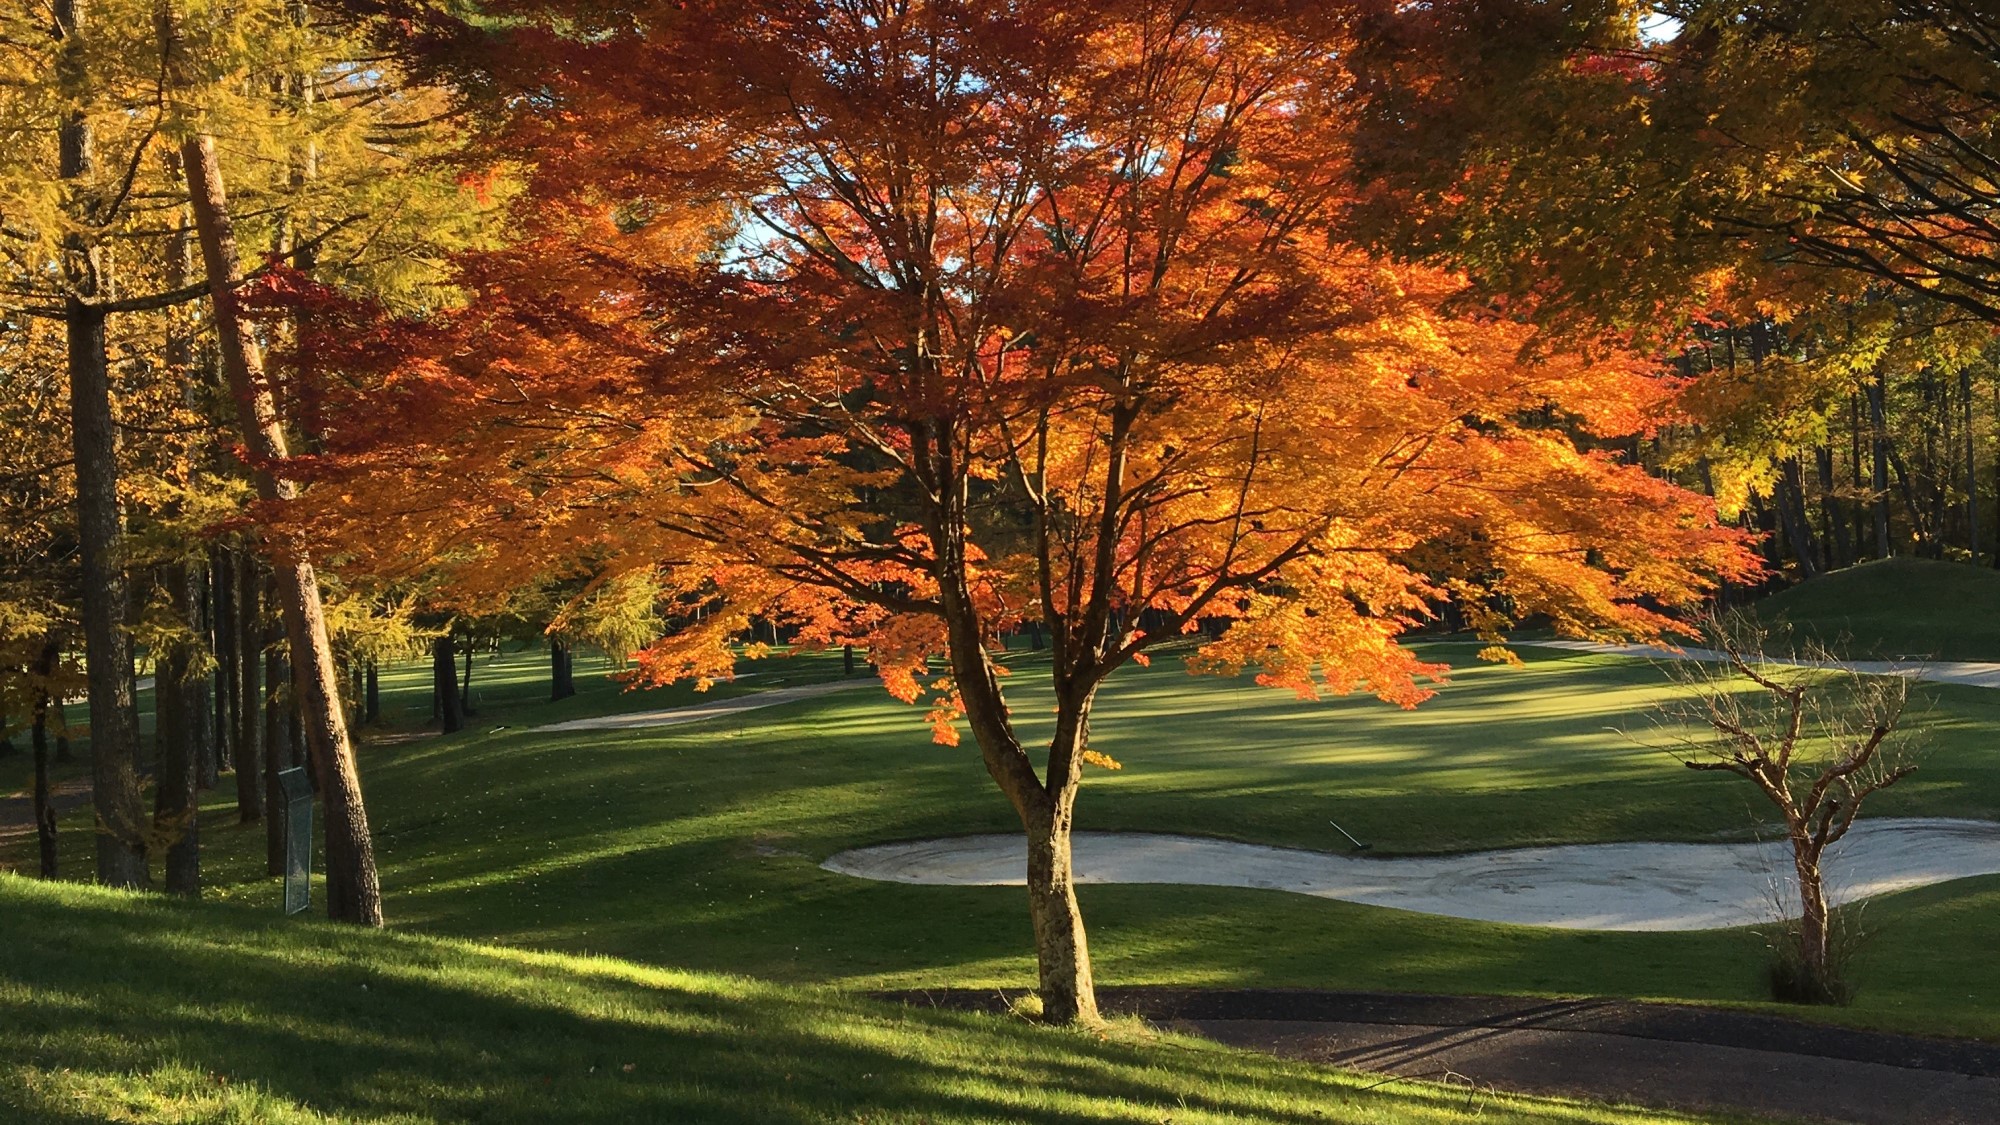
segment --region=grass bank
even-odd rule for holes
[[[899,1009],[818,990],[642,965],[275,919],[230,905],[192,904],[0,876],[0,1024],[8,1033],[0,1067],[0,1118],[26,1123],[254,1121],[262,1125],[329,1122],[802,1122],[934,1123],[1202,1122],[1385,1125],[1655,1125],[1708,1119],[1488,1094],[1328,1071],[1117,1023],[1103,1034],[1042,1028],[1011,1018]]]

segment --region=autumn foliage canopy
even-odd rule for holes
[[[384,528],[378,549],[456,560],[467,590],[519,580],[525,568],[653,571],[682,625],[640,655],[647,679],[724,676],[751,614],[795,626],[801,643],[863,643],[903,698],[938,687],[938,737],[953,742],[961,683],[924,680],[925,658],[967,653],[1030,620],[1047,625],[1060,671],[1085,683],[1202,621],[1231,624],[1196,660],[1301,691],[1365,689],[1407,706],[1436,672],[1394,642],[1446,599],[1489,633],[1536,612],[1569,631],[1660,632],[1661,613],[1747,565],[1705,501],[1620,462],[1617,443],[1673,417],[1678,384],[1611,339],[1539,340],[1515,308],[1469,300],[1460,277],[1371,257],[1348,219],[1351,83],[1341,70],[1342,16],[1317,4],[863,5],[624,5],[602,28],[527,27],[475,59],[495,84],[535,76],[537,92],[498,121],[493,146],[529,171],[520,215],[532,238],[463,263],[468,309],[414,325],[352,307],[329,313],[322,362],[369,380],[327,432],[342,472],[370,485],[314,493]]]

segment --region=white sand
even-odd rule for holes
[[[1863,661],[1841,662],[1836,666],[1869,675],[1901,675],[1916,680],[1988,688],[2000,688],[2000,663],[1953,661],[1910,660],[1906,661]],[[1670,649],[1656,646],[1563,640],[1513,642],[1519,645],[1657,660],[1689,660],[1716,663],[1726,660],[1724,654],[1704,648]],[[1767,656],[1765,663],[1800,666],[1805,662]]]
[[[1176,884],[1262,888],[1468,919],[1593,930],[1677,931],[1749,925],[1775,919],[1781,902],[1795,914],[1788,847],[1781,841],[1758,844],[1621,843],[1529,848],[1434,857],[1380,858],[1261,846],[1205,838],[1137,833],[1078,833],[1074,839],[1076,870],[1081,883]],[[1975,820],[1885,818],[1861,821],[1830,853],[1825,865],[1829,896],[1839,903],[1976,875],[2000,873],[2000,824]],[[985,835],[864,847],[836,854],[821,865],[829,871],[878,880],[927,885],[1019,885],[1025,882],[1025,844],[1019,835]]]

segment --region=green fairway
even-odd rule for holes
[[[1696,1120],[1347,1075],[1115,1023],[1106,1033],[1046,1029],[1017,1019],[901,1009],[808,989],[589,958],[530,953],[274,918],[227,906],[197,906],[0,875],[0,929],[10,953],[0,968],[0,1024],[9,1031],[0,1069],[0,1116],[11,1122],[379,1121],[592,1122],[1148,1122],[1563,1123],[1617,1125]]]
[[[1027,916],[1018,889],[917,887],[861,881],[819,870],[823,857],[860,843],[1014,829],[1015,822],[970,749],[929,745],[921,713],[870,687],[662,730],[533,733],[524,727],[588,710],[687,701],[681,692],[618,696],[599,684],[582,701],[542,704],[532,653],[477,671],[474,683],[516,684],[515,701],[490,696],[472,732],[373,747],[363,755],[391,924],[416,931],[790,981],[864,986],[1023,985],[1033,981]],[[1337,850],[1329,816],[1386,852],[1448,851],[1535,843],[1745,837],[1759,802],[1735,779],[1694,773],[1610,726],[1644,732],[1663,680],[1641,661],[1529,651],[1525,668],[1471,664],[1469,645],[1429,645],[1429,655],[1466,664],[1441,696],[1408,713],[1362,698],[1307,703],[1245,682],[1189,678],[1171,658],[1110,684],[1092,741],[1126,767],[1092,774],[1079,809],[1082,828],[1174,831]],[[1467,922],[1253,889],[1091,886],[1081,892],[1100,978],[1108,983],[1287,986],[1496,993],[1599,994],[1749,1003],[1764,996],[1762,940],[1749,930],[1672,934],[1594,933]],[[1992,965],[1986,921],[2000,910],[2000,877],[1883,898],[1866,909],[1876,936],[1857,972],[1857,1005],[1815,1016],[1893,1028],[2000,1037],[2000,969]],[[1875,813],[2000,817],[2000,767],[1987,744],[2000,693],[1938,687],[1923,694],[1933,751],[1921,772],[1870,806]],[[276,887],[262,875],[262,829],[229,825],[217,798],[206,830],[213,896],[271,907]],[[408,668],[387,679],[394,714],[415,722],[428,714],[422,669]],[[1022,653],[1013,699],[1030,735],[1041,720],[1034,658]],[[65,821],[68,869],[87,871],[87,819]],[[776,665],[782,673],[815,675],[813,666]]]
[[[2000,661],[2000,571],[1978,565],[1911,558],[1898,558],[1864,563],[1810,580],[1754,604],[1754,613],[1769,624],[1788,624],[1804,636],[1817,637],[1840,652],[1856,658],[1905,658],[1980,661]]]

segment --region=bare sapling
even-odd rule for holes
[[[1916,768],[1902,724],[1910,682],[1901,675],[1863,675],[1838,660],[1816,640],[1773,653],[1768,631],[1751,623],[1735,621],[1711,625],[1714,659],[1674,661],[1671,674],[1688,690],[1669,709],[1674,754],[1689,769],[1732,773],[1753,783],[1781,816],[1790,850],[1796,885],[1798,917],[1774,946],[1772,985],[1778,999],[1803,1003],[1845,1003],[1852,994],[1842,970],[1853,943],[1828,908],[1824,869],[1827,853],[1854,825],[1867,798],[1906,777]]]

